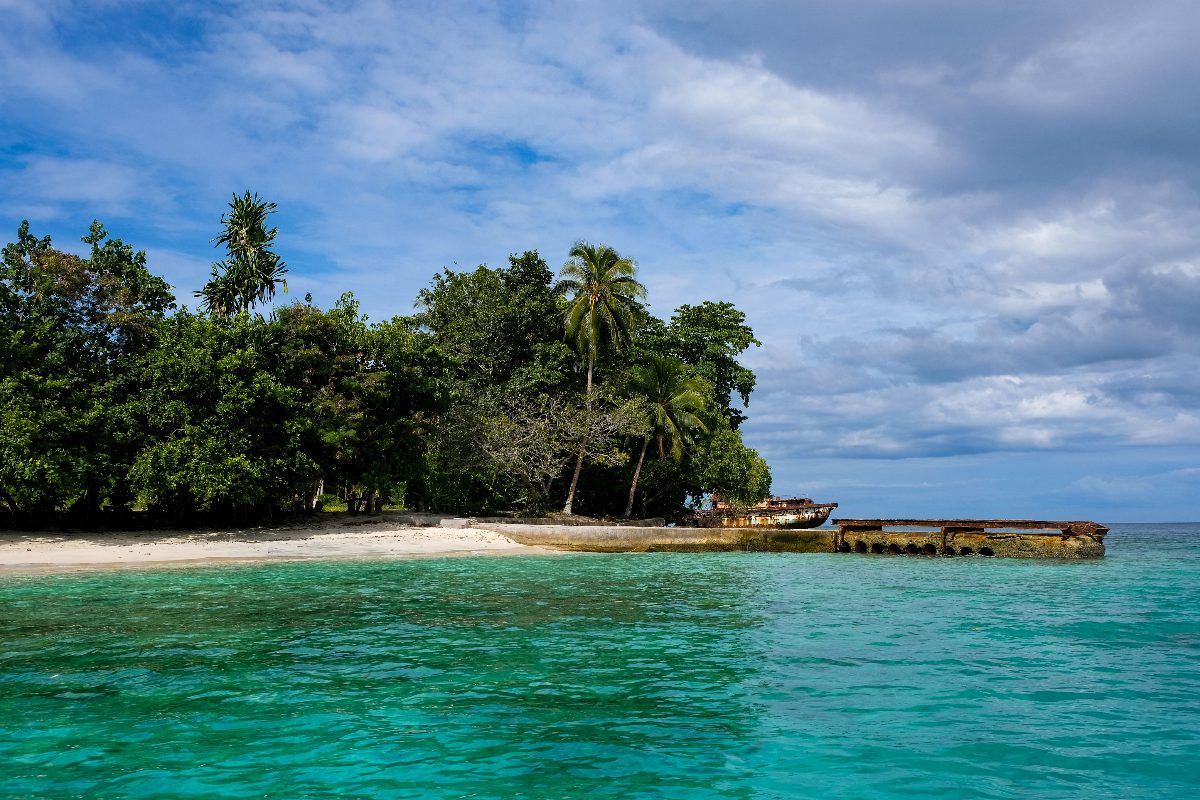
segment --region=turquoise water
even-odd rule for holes
[[[782,554],[608,555],[315,563],[0,577],[0,794],[6,797],[725,798],[1168,798],[1200,795],[1200,525],[1117,526],[1103,562],[1071,562]]]

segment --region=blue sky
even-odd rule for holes
[[[872,0],[689,2],[171,3],[0,0],[0,221],[12,233],[22,218],[71,248],[94,216],[140,249],[185,299],[206,280],[219,216],[231,193],[250,188],[279,203],[280,249],[290,267],[291,294],[327,303],[349,288],[375,320],[411,311],[415,293],[441,266],[499,265],[510,252],[536,248],[556,267],[577,238],[607,243],[637,260],[657,314],[704,299],[729,300],[745,311],[764,346],[745,357],[760,377],[745,435],[773,464],[776,491],[839,501],[846,516],[956,515],[1095,518],[1109,520],[1200,520],[1200,102],[1200,7],[1189,1]]]

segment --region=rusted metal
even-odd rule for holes
[[[723,501],[714,495],[712,508],[695,512],[687,521],[692,527],[711,528],[753,528],[762,527],[780,529],[804,529],[817,527],[824,523],[838,503],[815,503],[809,498],[790,498],[770,497],[753,506],[741,507]]]
[[[899,527],[935,527],[948,530],[963,531],[974,531],[992,529],[1058,530],[1064,533],[1098,535],[1102,536],[1109,531],[1107,527],[1093,521],[1056,521],[997,519],[987,520],[960,519],[834,519],[832,523],[844,529],[864,530],[879,529],[886,526]]]
[[[838,528],[832,546],[835,552],[849,552],[939,555],[974,555],[1015,557],[1094,558],[1104,556],[1104,538],[1110,529],[1101,524],[1089,521],[930,519],[834,519]],[[921,531],[913,528],[935,529]]]

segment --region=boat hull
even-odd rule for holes
[[[711,513],[698,516],[695,521],[697,527],[710,528],[748,528],[759,527],[775,529],[805,529],[818,527],[827,520],[838,504],[832,503],[782,509],[748,509],[738,512]]]

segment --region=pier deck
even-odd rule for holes
[[[979,556],[1086,559],[1104,556],[1103,538],[1109,529],[1096,523],[1017,520],[856,520],[834,520],[839,528],[779,529],[762,526],[743,528],[716,528],[640,527],[608,524],[581,526],[464,520],[465,524],[501,533],[520,543],[566,550],[601,552],[631,552],[664,551],[687,552],[742,551],[885,554],[939,556]],[[905,528],[909,530],[888,530],[884,528]]]
[[[1103,540],[1109,529],[1101,524],[1089,521],[934,519],[836,519],[832,521],[838,528],[834,542],[835,551],[882,554],[933,555],[973,555],[1034,558],[1100,558],[1105,554]]]

